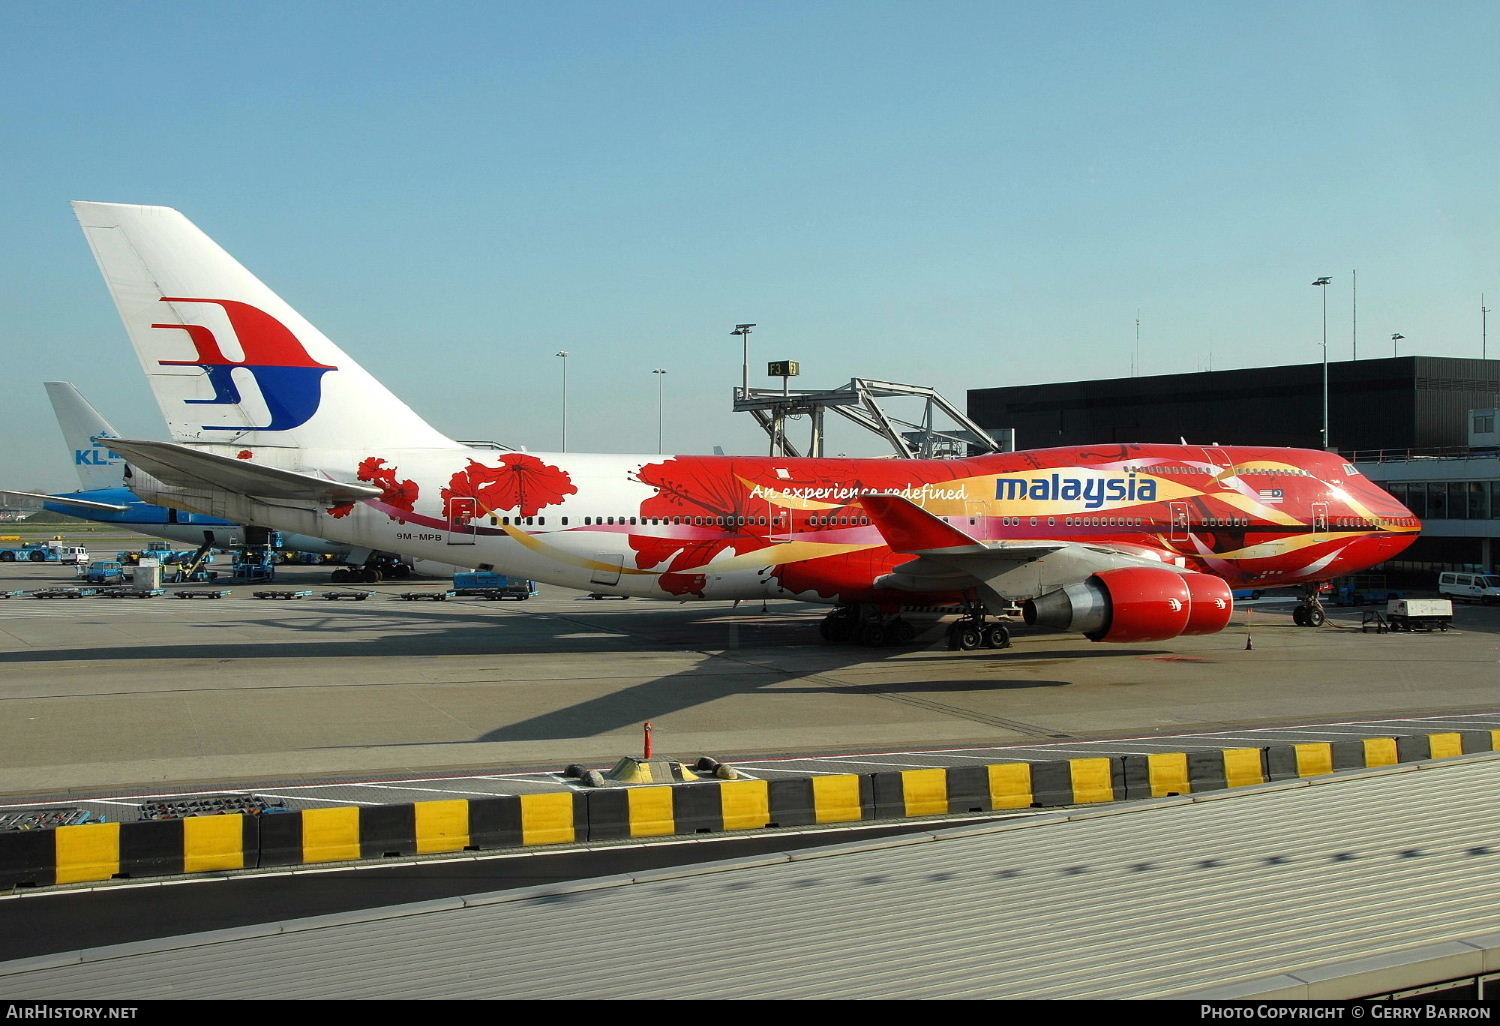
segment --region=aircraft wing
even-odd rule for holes
[[[119,512],[127,510],[129,506],[74,498],[67,496],[11,490],[0,490],[0,501],[13,502],[12,496],[72,506],[85,510]]]
[[[915,559],[899,565],[875,582],[880,587],[916,592],[974,590],[995,610],[1083,581],[1093,573],[1129,567],[1153,567],[1186,572],[1168,559],[1168,553],[1056,540],[979,541],[906,499],[893,495],[873,494],[861,496],[861,504],[894,552],[913,555]]]
[[[108,438],[108,446],[145,472],[169,485],[188,488],[208,487],[250,496],[315,501],[322,504],[333,504],[378,497],[382,489],[365,484],[340,482],[309,474],[259,465],[206,452],[182,444],[154,441]]]

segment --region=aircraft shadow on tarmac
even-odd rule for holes
[[[798,605],[784,609],[677,607],[674,617],[653,616],[649,607],[596,606],[585,611],[424,609],[384,602],[367,606],[343,605],[323,616],[247,616],[241,609],[202,625],[205,635],[201,643],[78,646],[64,649],[0,652],[0,664],[117,660],[313,660],[382,657],[392,659],[463,655],[651,653],[700,654],[693,666],[532,717],[497,726],[472,738],[472,743],[535,741],[603,735],[717,700],[778,690],[788,694],[841,693],[903,703],[982,722],[986,715],[942,702],[941,695],[1066,687],[1073,682],[1004,676],[1006,662],[1030,664],[1081,658],[1139,658],[1165,654],[1128,646],[999,651],[948,652],[941,626],[930,627],[909,644],[875,649],[824,644],[816,635],[821,608]],[[816,679],[856,667],[883,663],[911,671],[904,679],[875,682]],[[274,636],[261,641],[225,641],[224,630],[251,627],[319,636],[315,643]],[[936,666],[949,666],[962,659],[996,674],[995,679],[943,679]],[[539,687],[567,688],[568,681],[543,681]],[[782,689],[810,677],[812,683]]]

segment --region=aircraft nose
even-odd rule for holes
[[[1357,562],[1365,566],[1374,566],[1394,558],[1409,547],[1416,539],[1416,533],[1381,533],[1363,537],[1357,540],[1352,547],[1351,554]]]

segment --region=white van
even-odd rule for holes
[[[1480,573],[1456,572],[1444,572],[1440,574],[1438,589],[1440,594],[1462,601],[1486,603],[1500,602],[1500,575]]]

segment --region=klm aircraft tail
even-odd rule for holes
[[[44,384],[83,491],[118,488],[123,487],[125,460],[105,444],[94,440],[119,437],[117,432],[81,394],[73,384],[65,382],[45,382]]]

